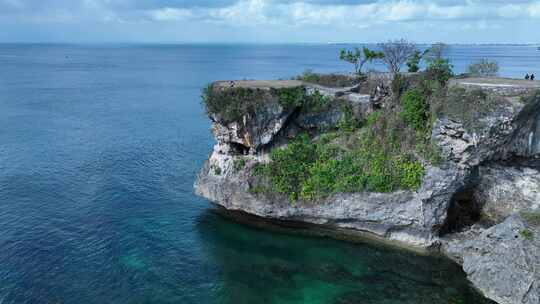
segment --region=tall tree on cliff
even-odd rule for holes
[[[383,52],[373,51],[363,46],[362,52],[358,47],[353,50],[348,50],[342,49],[340,53],[340,59],[350,63],[354,64],[355,68],[355,73],[361,76],[363,67],[367,62],[371,62],[378,59],[382,59],[384,56]]]

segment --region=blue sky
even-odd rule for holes
[[[540,0],[455,0],[390,0],[386,1],[378,0],[0,0],[0,42],[232,42],[291,43],[308,42],[378,42],[390,39],[403,38],[420,43],[441,41],[449,43],[540,43]]]

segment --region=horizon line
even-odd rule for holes
[[[375,45],[380,43],[384,43],[387,41],[375,42],[252,42],[248,41],[240,42],[206,42],[172,41],[150,42],[141,41],[141,42],[126,41],[120,42],[107,41],[99,42],[86,42],[40,41],[0,41],[0,45],[14,44],[29,45],[35,45],[39,44],[44,45]],[[540,43],[514,43],[504,42],[482,43],[467,43],[461,42],[451,43],[442,41],[436,42],[419,42],[409,41],[418,45],[431,45],[437,43],[444,43],[450,45],[475,46],[506,45],[507,46],[539,46]]]

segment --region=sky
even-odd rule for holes
[[[540,43],[540,0],[384,0],[126,0],[0,0],[0,42],[54,42],[99,43],[103,42],[196,43],[370,43],[402,38],[419,43],[447,42],[445,43]]]

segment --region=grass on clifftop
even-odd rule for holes
[[[309,70],[298,76],[294,79],[303,81],[328,87],[337,87],[335,88],[344,87],[351,87],[361,82],[361,78],[355,75],[331,74],[324,74],[314,73]]]
[[[505,103],[504,98],[493,94],[489,94],[481,89],[467,90],[460,87],[452,87],[447,90],[447,92],[439,102],[435,104],[437,114],[462,123],[464,128],[472,132],[482,129],[484,126],[482,119],[497,109],[501,105]]]
[[[202,96],[202,102],[208,115],[215,115],[226,122],[239,121],[245,113],[248,113],[256,111],[258,107],[266,98],[270,98],[269,94],[262,90],[258,90],[243,88],[230,88],[224,89],[216,88],[212,85],[208,85],[203,91]]]
[[[207,114],[215,116],[223,122],[228,123],[235,121],[242,121],[244,115],[253,114],[260,110],[265,103],[276,102],[285,109],[302,108],[303,111],[307,111],[318,112],[327,109],[333,99],[325,96],[316,91],[312,94],[308,95],[304,86],[285,88],[272,88],[268,90],[255,88],[244,88],[240,87],[228,88],[217,88],[212,85],[208,85],[203,91],[202,96],[202,102]]]

